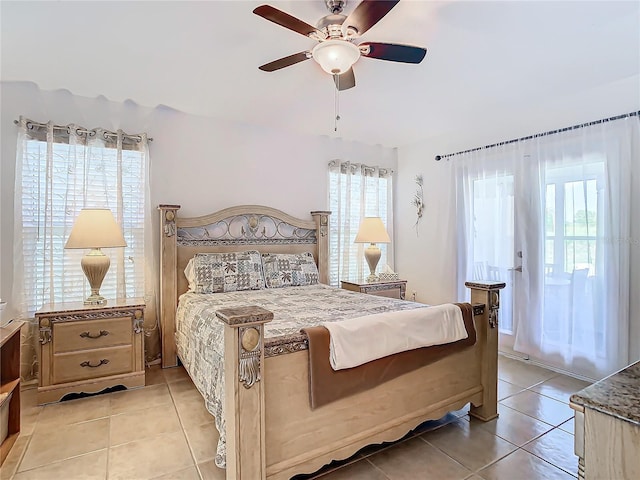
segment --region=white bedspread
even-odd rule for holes
[[[391,311],[348,319],[338,322],[326,322],[321,324],[330,331],[330,362],[334,370],[352,368],[389,355],[418,348],[454,342],[468,337],[460,308],[452,303],[400,311]]]

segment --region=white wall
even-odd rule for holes
[[[151,204],[182,204],[181,214],[187,216],[201,215],[238,204],[262,204],[277,208],[300,218],[310,218],[309,211],[327,209],[327,161],[337,158],[397,169],[397,153],[395,149],[346,141],[326,136],[295,135],[216,119],[189,115],[161,106],[154,108],[141,107],[133,102],[117,103],[101,97],[94,99],[76,96],[67,91],[42,92],[35,84],[2,82],[1,87],[1,171],[0,250],[2,258],[2,269],[0,277],[0,296],[8,299],[11,295],[13,234],[13,199],[15,172],[16,127],[12,121],[22,115],[36,121],[52,121],[57,124],[75,123],[86,127],[121,128],[128,133],[146,132],[155,139],[151,144]]]
[[[456,232],[454,220],[455,211],[450,173],[455,157],[448,161],[436,162],[433,157],[476,147],[630,112],[640,110],[640,77],[634,76],[623,81],[567,96],[562,101],[547,105],[534,105],[526,112],[515,112],[510,118],[494,118],[489,111],[482,123],[470,124],[461,117],[459,131],[398,149],[397,200],[396,204],[395,231],[397,238],[395,264],[400,275],[408,280],[408,292],[417,291],[417,300],[429,303],[440,303],[456,300]],[[633,292],[640,292],[640,208],[632,208],[631,281],[631,318],[630,351],[631,359],[640,359],[640,296]],[[414,228],[416,210],[410,206],[415,189],[414,176],[423,173],[425,209],[417,237]],[[632,181],[633,205],[640,205],[640,159],[635,160]]]

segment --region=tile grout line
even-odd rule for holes
[[[523,412],[513,407],[503,404],[502,406],[530,418],[549,426],[553,429],[571,419],[572,417],[565,420],[558,425],[555,425],[539,418],[529,414],[525,412]]]
[[[367,457],[363,459],[368,462],[372,467],[378,471],[388,480],[393,480],[387,474]]]
[[[107,433],[107,456],[105,470],[105,480],[108,480],[109,476],[109,469],[111,454],[111,428],[112,424],[111,421],[112,417],[111,398],[109,400],[109,421]]]
[[[19,459],[16,463],[15,469],[13,473],[10,477],[10,479],[14,479],[13,478],[19,471],[19,469],[29,446],[31,442],[33,437],[33,433],[29,435],[25,446],[23,450],[19,455]]]
[[[44,406],[41,406],[36,403],[36,407],[33,408],[41,407],[38,412],[34,421],[33,429],[31,434],[29,435],[23,450],[19,455],[19,459],[16,463],[15,469],[13,473],[10,477],[11,480],[19,471],[19,469],[34,435],[41,415],[44,410]],[[21,414],[22,412],[22,404],[21,406]],[[20,393],[22,394],[22,390]],[[36,401],[37,403],[37,396]]]
[[[163,377],[165,380],[165,384],[169,392],[171,398],[171,402],[174,409],[179,422],[182,433],[188,446],[190,455],[192,459],[193,465],[200,480],[204,480],[201,470],[197,462],[192,444],[188,437],[186,433],[186,429],[181,415],[179,410],[177,406],[173,391],[166,379],[163,371]]]
[[[471,473],[466,477],[473,475],[475,472],[454,458],[452,457],[447,453],[421,436],[419,438],[424,442],[430,446],[437,450],[443,454],[448,458],[457,464],[466,469],[471,471]]]
[[[564,472],[576,477],[573,473],[560,466],[553,463],[537,454],[524,449],[524,445],[523,445],[522,449],[526,452],[532,455],[561,470]],[[554,430],[558,429],[565,433],[569,434],[568,432],[564,432],[563,430],[558,427],[555,427],[548,432],[544,434],[552,432]],[[535,440],[536,440],[541,437],[537,437],[536,439],[532,440],[526,444],[525,445],[527,445]],[[578,458],[576,455],[576,468],[577,470],[578,462]]]

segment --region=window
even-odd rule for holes
[[[368,275],[369,271],[364,258],[364,245],[354,243],[362,218],[369,216],[380,216],[391,238],[392,238],[392,170],[384,169],[346,162],[332,161],[329,165],[329,207],[331,211],[330,222],[330,255],[329,276],[331,285],[338,286],[341,280],[360,281]],[[382,253],[377,269],[378,273],[386,265],[392,265],[392,250],[388,244],[379,244]]]
[[[21,217],[16,223],[16,246],[22,250],[22,257],[16,260],[16,279],[21,279],[18,297],[21,313],[29,317],[43,305],[52,302],[81,301],[89,295],[89,286],[80,266],[81,257],[87,252],[81,250],[65,250],[64,246],[79,211],[86,207],[110,208],[122,229],[128,247],[105,250],[112,263],[99,292],[107,298],[145,297],[145,197],[148,162],[146,143],[141,149],[140,142],[119,134],[116,140],[110,132],[63,129],[49,125],[36,126],[21,133],[18,145],[16,196],[17,210]]]
[[[568,169],[551,169],[548,173],[546,185],[545,208],[545,273],[555,275],[572,272],[577,269],[590,269],[591,276],[595,274],[596,261],[596,243],[598,231],[598,193],[597,189],[598,179],[601,184],[604,171],[604,163],[590,165],[590,171],[583,179],[582,169],[575,171]]]
[[[593,301],[597,282],[603,275],[599,268],[602,245],[599,224],[602,219],[598,187],[604,184],[604,160],[586,158],[583,165],[551,168],[547,169],[545,196],[545,273],[544,334],[547,342],[560,345],[571,344],[576,348],[580,345],[587,345],[601,356],[605,350],[604,341],[605,316],[595,314],[596,306]],[[572,325],[593,325],[594,341],[586,341],[584,328],[577,328]]]

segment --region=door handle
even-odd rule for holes
[[[509,271],[516,271],[522,273],[523,271],[523,267],[521,266],[516,266],[518,267],[510,268]]]

